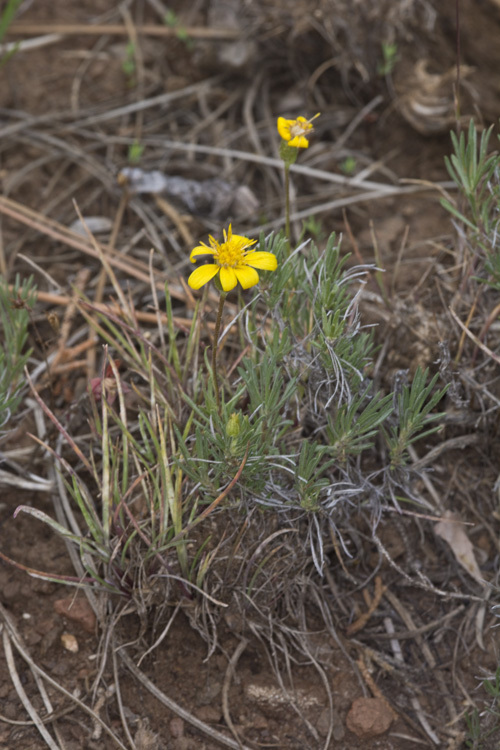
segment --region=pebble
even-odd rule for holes
[[[357,699],[353,702],[346,719],[347,728],[356,735],[359,739],[369,739],[380,735],[386,732],[389,728],[394,718],[394,714],[388,703],[384,700],[380,698],[374,698],[362,697]]]

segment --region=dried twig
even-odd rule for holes
[[[366,612],[359,616],[357,620],[350,625],[346,630],[346,635],[350,637],[364,628],[371,617],[378,607],[386,589],[386,587],[382,585],[382,580],[379,576],[375,576],[375,592],[372,600],[368,602],[368,608]]]
[[[41,23],[33,24],[19,22],[10,24],[8,31],[9,35],[18,35],[22,36],[44,34],[56,34],[64,36],[96,36],[103,35],[128,37],[129,33],[126,24],[69,24],[57,23],[45,24]],[[233,41],[239,38],[242,34],[238,30],[232,29],[200,27],[186,27],[182,29],[187,36],[196,39],[202,39],[224,41],[222,40]],[[158,24],[144,24],[137,27],[137,32],[142,35],[163,38],[167,37],[176,38],[179,31],[174,27]]]

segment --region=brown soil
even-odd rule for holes
[[[357,171],[371,167],[367,180],[394,186],[399,179],[448,182],[443,156],[451,151],[448,133],[454,122],[452,69],[455,62],[455,17],[437,1],[434,22],[430,3],[409,3],[415,12],[388,27],[398,40],[398,58],[393,74],[383,78],[375,72],[384,31],[383,10],[373,28],[367,15],[331,28],[331,13],[346,11],[342,2],[295,3],[242,3],[249,33],[240,68],[215,31],[233,21],[218,3],[169,3],[186,26],[214,32],[189,44],[175,37],[140,35],[141,23],[162,25],[155,3],[136,1],[119,8],[101,0],[56,0],[29,6],[19,20],[26,24],[118,24],[139,35],[135,71],[124,73],[127,35],[69,33],[39,49],[18,51],[0,72],[1,177],[6,198],[68,227],[76,220],[74,200],[83,215],[105,217],[119,229],[115,247],[147,264],[150,245],[158,249],[154,262],[170,279],[186,277],[189,237],[203,238],[218,225],[219,217],[177,205],[168,216],[151,196],[135,196],[117,221],[122,192],[115,181],[132,138],[147,144],[140,165],[197,180],[220,176],[251,189],[259,204],[250,216],[239,215],[242,233],[280,219],[280,171],[215,153],[168,148],[163,141],[235,149],[275,157],[274,120],[283,111],[321,112],[315,143],[299,163],[341,175],[348,156],[355,159]],[[140,662],[140,671],[166,696],[237,745],[227,720],[247,748],[324,749],[331,728],[330,748],[415,750],[420,747],[465,748],[464,710],[486,702],[479,680],[497,669],[498,635],[483,589],[457,565],[448,547],[423,519],[384,520],[378,534],[400,571],[381,557],[360,520],[358,544],[364,553],[344,570],[332,550],[329,577],[297,582],[297,591],[310,600],[306,623],[309,662],[292,645],[300,640],[298,622],[284,640],[268,641],[257,619],[242,626],[231,606],[218,614],[216,645],[204,641],[190,603],[150,612],[146,623],[135,613],[122,612],[113,635],[136,663],[175,617],[162,642]],[[8,621],[37,666],[94,711],[126,747],[212,750],[223,746],[161,703],[98,632],[56,612],[56,602],[74,591],[2,564],[0,582],[4,644],[0,657],[0,749],[33,750],[48,746],[21,703],[8,662]],[[362,201],[320,214],[321,232],[343,232],[345,249],[372,263],[376,241],[394,306],[390,315],[367,294],[361,306],[367,322],[377,323],[380,343],[388,342],[380,378],[389,387],[396,371],[436,365],[439,340],[457,338],[444,304],[453,266],[455,231],[432,186],[427,190]],[[486,581],[497,576],[498,526],[493,488],[497,475],[498,436],[492,427],[474,446],[447,451],[432,474],[444,506],[471,523],[470,535]],[[80,272],[90,270],[87,292],[92,295],[98,262],[12,212],[14,204],[4,202],[2,232],[9,278],[32,271],[27,259],[36,260],[39,289],[59,295],[69,294]],[[461,2],[461,45],[464,80],[462,113],[493,123],[500,116],[499,65],[500,12],[497,2]],[[21,503],[54,514],[50,494],[2,487],[0,540],[3,554],[27,567],[56,574],[74,575],[65,545],[46,525],[13,510]],[[117,748],[116,741],[66,694],[43,681],[55,714],[45,725],[57,748]],[[355,698],[382,695],[395,714],[389,730],[379,737],[357,738],[347,717]],[[83,368],[57,374],[50,395],[60,415],[73,411],[92,374]],[[338,185],[297,175],[297,212],[347,195]],[[31,449],[19,461],[28,472],[40,469],[40,452],[25,434],[37,430],[29,413],[4,447]],[[22,689],[42,717],[48,711],[32,671],[17,651],[13,659]],[[449,113],[419,114],[432,93],[421,61],[429,61],[431,72],[442,75],[442,94],[449,98]],[[55,304],[39,302],[34,314],[33,346],[42,338],[49,355],[55,339],[44,315],[50,309],[63,316]],[[349,636],[348,626],[366,611],[375,592],[374,570],[388,590],[364,628]],[[464,430],[449,422],[442,440],[474,432],[476,415],[463,409],[456,418]],[[395,661],[383,620],[390,617],[400,637],[404,668]],[[327,629],[315,592],[336,612],[334,627]],[[63,647],[65,633],[76,638],[77,654]],[[416,586],[421,573],[441,594]],[[331,712],[321,675],[326,675],[333,698]],[[368,109],[350,135],[345,132],[364,107]],[[364,591],[353,585],[348,573],[367,581]],[[437,442],[416,446],[421,458]],[[497,733],[481,747],[499,747]],[[90,689],[103,663],[98,692]],[[277,664],[289,697],[276,679]],[[183,315],[182,286],[176,314]],[[142,109],[139,102],[164,96]],[[14,30],[7,39],[25,38]]]

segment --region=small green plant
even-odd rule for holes
[[[134,42],[130,41],[126,44],[125,53],[125,57],[122,63],[122,70],[127,79],[127,86],[133,88],[136,84],[136,78],[135,76],[137,68],[136,57],[136,47]]]
[[[392,470],[404,464],[408,447],[414,442],[439,430],[439,425],[432,424],[441,419],[445,415],[433,411],[446,392],[447,387],[436,391],[435,387],[439,374],[435,375],[427,385],[428,370],[417,369],[410,387],[404,384],[401,391],[397,396],[397,405],[398,425],[392,428],[387,436]]]
[[[144,144],[142,144],[136,139],[133,143],[129,145],[128,150],[128,160],[129,164],[134,165],[139,164],[142,158],[145,148]]]
[[[393,71],[398,58],[398,48],[396,43],[384,42],[381,47],[382,51],[382,60],[378,63],[377,72],[380,77],[391,75]]]
[[[303,221],[303,223],[300,241],[304,240],[308,236],[316,243],[319,245],[323,244],[327,238],[327,235],[324,228],[323,222],[315,216],[311,216]]]
[[[458,138],[454,132],[450,132],[454,153],[449,157],[445,157],[446,166],[450,175],[457,185],[466,202],[467,211],[461,211],[447,199],[441,199],[441,204],[471,231],[480,248],[487,254],[498,249],[500,245],[497,232],[499,219],[498,210],[500,203],[500,187],[499,178],[500,156],[496,153],[489,153],[488,149],[493,125],[478,137],[478,130],[471,120],[467,135],[463,131]]]
[[[166,26],[175,30],[177,39],[185,44],[187,50],[191,50],[193,47],[193,40],[191,39],[185,26],[181,24],[176,13],[172,10],[168,9],[164,17],[164,22]]]
[[[467,133],[463,132],[458,136],[451,132],[451,137],[454,153],[445,159],[447,168],[459,190],[459,199],[455,204],[448,199],[442,199],[441,203],[455,219],[461,241],[460,245],[464,262],[461,263],[464,287],[472,291],[474,283],[478,284],[474,292],[478,294],[476,308],[482,322],[481,336],[484,337],[487,331],[498,316],[498,307],[496,299],[481,292],[489,287],[497,293],[500,288],[500,158],[499,152],[489,152],[489,145],[492,132],[491,127],[479,135],[477,126],[471,121]],[[488,307],[480,311],[477,307],[478,300]]]
[[[352,176],[356,169],[357,163],[356,159],[352,156],[347,156],[340,166],[341,170],[344,174],[348,176]]]
[[[465,715],[465,719],[467,728],[467,736],[465,742],[466,747],[472,750],[487,750],[493,746],[491,743],[491,737],[495,735],[497,738],[497,743],[500,736],[500,667],[498,667],[494,676],[490,679],[486,679],[481,683],[484,689],[492,701],[491,705],[481,713],[475,708]],[[489,740],[488,744],[484,744],[486,740]]]
[[[3,9],[0,15],[0,43],[2,42],[13,20],[18,8],[21,4],[22,0],[7,0]],[[8,61],[17,51],[19,45],[16,44],[0,58],[0,70]]]
[[[21,389],[24,384],[23,371],[30,355],[30,350],[26,349],[29,321],[29,310],[34,301],[35,289],[32,277],[22,283],[17,276],[11,291],[5,280],[0,278],[0,316],[2,335],[2,345],[0,349],[0,428],[4,426],[15,413],[19,406],[21,399]]]

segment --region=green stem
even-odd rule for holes
[[[212,371],[215,394],[216,398],[217,408],[219,415],[221,410],[220,403],[220,396],[217,372],[217,357],[218,343],[224,305],[227,294],[223,291],[220,297],[218,311],[215,326],[212,353]]]
[[[288,251],[289,253],[291,248],[290,223],[290,184],[289,167],[290,165],[285,162],[284,168],[285,168],[285,224],[285,232],[288,243]]]

